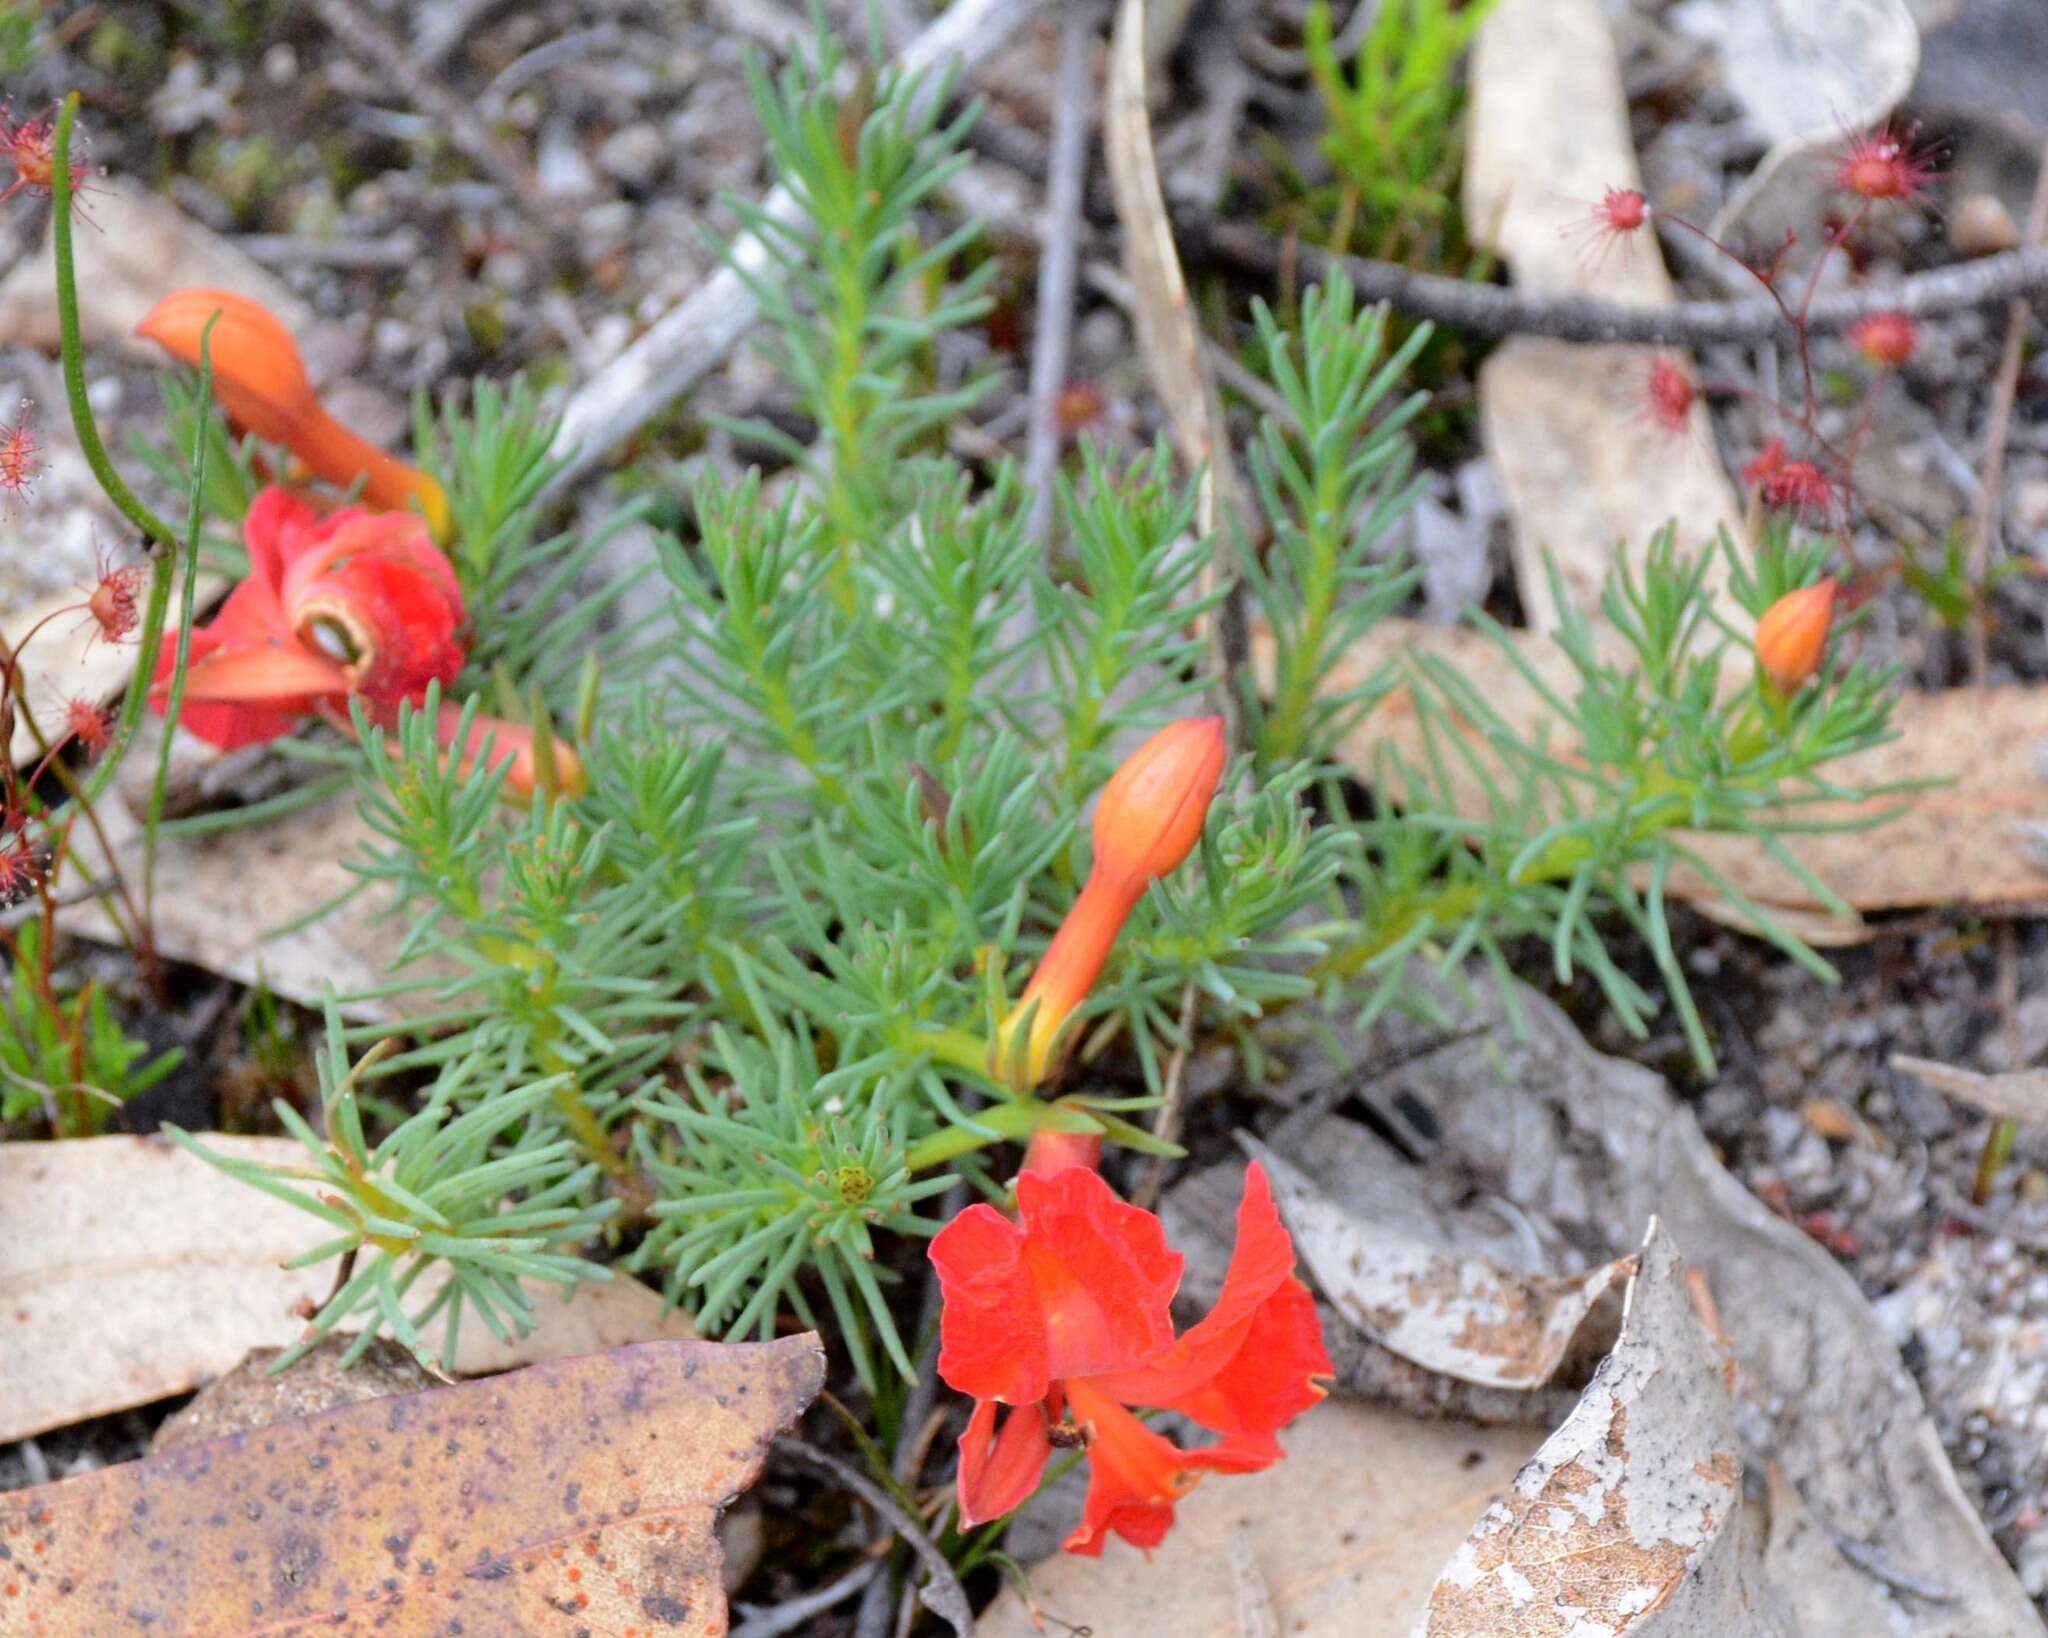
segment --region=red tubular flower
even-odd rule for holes
[[[1758,621],[1754,644],[1759,666],[1771,688],[1782,697],[1791,695],[1818,673],[1825,653],[1838,586],[1831,576],[1810,586],[1787,593],[1769,606]]]
[[[1041,1129],[1033,1134],[1029,1141],[1021,1170],[1049,1176],[1073,1167],[1094,1170],[1099,1167],[1104,1141],[1103,1133],[1075,1133]]]
[[[258,303],[225,290],[191,289],[174,293],[157,304],[136,329],[176,359],[197,369],[207,323],[215,321],[209,345],[215,395],[235,426],[267,442],[283,445],[314,475],[345,490],[361,479],[363,502],[376,510],[404,510],[416,502],[435,540],[448,539],[451,515],[440,484],[366,441],[329,415],[318,401],[293,338],[284,325]]]
[[[463,618],[463,601],[453,570],[418,517],[348,508],[326,518],[286,491],[273,486],[257,497],[243,526],[252,568],[209,624],[192,631],[181,726],[227,750],[281,736],[314,710],[360,696],[380,722],[393,718],[400,701],[419,701],[430,682],[452,683],[465,659],[455,633]],[[153,698],[161,710],[175,654],[167,642],[159,659]]]
[[[1096,1556],[1112,1530],[1140,1548],[1156,1547],[1172,1524],[1174,1507],[1206,1471],[1255,1471],[1282,1458],[1277,1431],[1323,1396],[1314,1379],[1332,1374],[1311,1295],[1293,1273],[1294,1254],[1260,1165],[1248,1166],[1233,1255],[1217,1304],[1205,1318],[1176,1340],[1169,1307],[1184,1261],[1167,1247],[1158,1218],[1117,1199],[1097,1173],[1078,1167],[1049,1177],[1029,1170],[1017,1182],[1018,1223],[981,1204],[960,1213],[934,1240],[929,1252],[944,1295],[939,1375],[977,1401],[960,1446],[959,1499],[963,1527],[1008,1513],[1032,1493],[1054,1446],[1087,1448],[1091,1480],[1081,1522],[1064,1542],[1068,1551]],[[1133,1405],[1175,1411],[1222,1436],[1214,1446],[1184,1451],[1138,1420]]]
[[[1227,745],[1220,716],[1179,721],[1158,732],[1126,760],[1102,791],[1094,823],[1095,856],[1088,881],[1062,923],[999,1038],[998,1055],[1008,1066],[1017,1028],[1027,1011],[1033,1017],[1023,1066],[1027,1083],[1035,1085],[1048,1072],[1059,1031],[1093,986],[1125,921],[1152,881],[1181,865],[1198,841],[1226,759]]]

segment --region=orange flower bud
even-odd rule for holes
[[[588,793],[589,779],[578,754],[558,738],[551,738],[547,756],[549,768],[542,768],[532,727],[478,714],[471,723],[469,733],[460,746],[460,772],[466,776],[478,755],[487,755],[493,768],[503,769],[506,791],[527,798],[546,786],[549,796],[579,798]],[[436,721],[436,742],[444,749],[455,748],[463,713],[459,704],[442,703]]]
[[[1017,1032],[1027,1013],[1032,1019],[1022,1067],[1024,1084],[1037,1085],[1051,1066],[1054,1047],[1063,1025],[1091,990],[1125,921],[1152,881],[1178,867],[1197,844],[1228,753],[1221,717],[1178,721],[1156,734],[1125,761],[1102,791],[1094,824],[1095,857],[1088,881],[1056,933],[1017,1006],[999,1032],[998,1055],[1002,1069],[1011,1069]]]
[[[1790,696],[1816,675],[1822,662],[1838,590],[1837,582],[1831,577],[1778,598],[1759,619],[1754,644],[1758,662],[1770,687],[1781,696]]]
[[[379,510],[403,510],[416,501],[436,541],[447,540],[451,519],[445,495],[436,481],[366,441],[327,414],[318,401],[293,338],[282,323],[258,303],[224,290],[188,289],[163,298],[137,327],[137,334],[154,341],[175,359],[197,369],[206,324],[217,316],[209,343],[215,395],[232,424],[264,441],[284,446],[314,475],[345,490],[361,479],[363,503]]]
[[[1177,721],[1153,736],[1122,765],[1102,792],[1094,824],[1095,874],[1111,873],[1136,879],[1142,885],[1177,868],[1197,844],[1228,753],[1221,717]]]

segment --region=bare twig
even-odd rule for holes
[[[1985,596],[1993,543],[1999,533],[2005,452],[2020,373],[2024,341],[2032,319],[2032,307],[2023,295],[2015,295],[2009,305],[2001,360],[1994,382],[1987,422],[1981,481],[1973,521],[1968,574],[1980,600]],[[2027,221],[2024,248],[2039,248],[2048,232],[2048,147],[2044,147]],[[1988,683],[1988,608],[1981,603],[1969,628],[1969,655],[1973,683],[1980,688]]]
[[[1163,1097],[1154,1121],[1153,1135],[1164,1143],[1176,1143],[1182,1122],[1182,1104],[1186,1064],[1192,1041],[1192,1030],[1197,993],[1195,984],[1190,981],[1184,986],[1178,1020],[1179,1040],[1172,1051],[1164,1075]],[[1145,1210],[1151,1210],[1159,1198],[1171,1160],[1168,1155],[1153,1155],[1131,1196],[1131,1203]]]
[[[315,265],[349,270],[406,267],[419,260],[423,251],[420,236],[408,227],[379,236],[323,240],[288,234],[248,234],[231,240],[235,247],[267,266]]]
[[[1662,306],[1642,306],[1585,295],[1529,291],[1471,282],[1361,258],[1337,256],[1307,245],[1289,246],[1257,228],[1193,219],[1175,224],[1187,252],[1269,278],[1280,276],[1292,254],[1305,274],[1319,278],[1341,267],[1365,301],[1385,300],[1398,311],[1478,335],[1535,334],[1573,342],[1700,346],[1717,342],[1763,340],[1779,332],[1785,320],[1775,304],[1762,300],[1681,301]],[[2048,248],[2030,247],[1815,300],[1807,316],[1812,333],[1837,333],[1862,318],[1888,310],[1927,318],[2048,291]]]
[[[893,1525],[900,1538],[923,1560],[931,1576],[919,1593],[924,1603],[962,1638],[972,1638],[974,1627],[971,1607],[950,1563],[917,1522],[881,1487],[843,1461],[800,1440],[784,1437],[774,1445],[775,1453],[824,1473],[861,1499]]]
[[[1052,517],[1052,479],[1062,440],[1058,403],[1067,378],[1073,322],[1086,134],[1090,120],[1090,59],[1099,21],[1096,6],[1071,0],[1061,22],[1061,47],[1029,389],[1029,430],[1025,478],[1031,497],[1028,530],[1033,541],[1045,542]]]
[[[730,1632],[729,1638],[778,1638],[807,1624],[812,1618],[833,1608],[873,1582],[882,1569],[881,1560],[868,1560],[822,1588],[772,1607],[758,1608]]]
[[[758,275],[769,265],[766,247],[749,234],[734,244],[727,262],[692,295],[656,323],[569,399],[552,451],[565,462],[550,484],[551,494],[588,474],[614,445],[633,434],[724,359],[755,322],[759,309],[739,269]],[[1044,4],[1044,0],[958,0],[899,57],[898,66],[915,73],[954,63],[964,74],[988,59]],[[778,224],[794,221],[800,208],[786,189],[778,187],[763,201],[763,208]]]
[[[404,42],[354,0],[313,0],[313,9],[345,49],[371,62],[414,107],[439,123],[451,144],[497,185],[509,206],[525,213],[558,242],[566,237],[567,227],[540,213],[538,185],[531,172],[490,137],[469,103],[458,96],[411,54]]]

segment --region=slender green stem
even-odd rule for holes
[[[198,400],[202,413],[196,418],[184,564],[181,585],[181,612],[157,758],[144,828],[143,886],[142,897],[145,918],[153,925],[154,891],[160,827],[165,805],[175,729],[183,701],[195,612],[198,552],[202,521],[209,419],[204,410],[211,400],[210,336],[219,317],[218,312],[208,319],[201,333]],[[147,686],[138,671],[137,692]]]
[[[61,105],[53,138],[52,176],[53,238],[62,367],[74,431],[98,483],[123,515],[162,550],[154,554],[148,599],[141,625],[134,685],[128,689],[110,745],[86,785],[82,800],[91,803],[108,790],[134,739],[147,703],[148,679],[153,676],[175,573],[176,534],[134,497],[112,465],[97,431],[85,390],[82,337],[73,260],[70,141],[80,99],[75,91]]]
[[[53,141],[51,188],[58,310],[62,343],[62,367],[71,417],[83,452],[104,493],[139,531],[164,547],[174,549],[178,538],[171,528],[140,502],[116,472],[98,434],[87,399],[73,256],[72,215],[74,198],[70,165],[70,139],[80,99],[75,91],[65,98],[58,115]]]

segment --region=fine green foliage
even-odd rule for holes
[[[342,1258],[342,1276],[303,1334],[275,1363],[282,1370],[346,1320],[361,1326],[343,1357],[349,1363],[386,1332],[419,1356],[452,1368],[464,1316],[474,1315],[500,1342],[529,1329],[533,1300],[520,1282],[547,1282],[569,1287],[610,1277],[607,1271],[575,1255],[616,1208],[616,1201],[589,1201],[596,1168],[580,1160],[571,1141],[550,1138],[534,1116],[559,1094],[562,1076],[506,1085],[473,1059],[451,1065],[440,1075],[418,1109],[374,1146],[366,1139],[357,1084],[363,1064],[349,1067],[338,1020],[330,1004],[327,1049],[318,1059],[326,1130],[318,1134],[281,1098],[273,1106],[280,1121],[309,1153],[306,1167],[275,1166],[217,1154],[173,1127],[172,1138],[227,1174],[305,1210],[337,1232],[285,1266],[297,1268]],[[431,1349],[424,1332],[438,1320],[442,1342]],[[436,1287],[417,1289],[430,1270],[443,1277]]]
[[[709,1328],[756,1335],[821,1320],[863,1381],[911,1368],[895,1292],[955,1183],[1002,1198],[1017,1142],[1054,1130],[1175,1155],[1149,1124],[1180,1048],[1233,1040],[1256,1076],[1261,1022],[1283,1007],[1357,1014],[1416,1002],[1413,966],[1549,952],[1562,983],[1587,970],[1638,1031],[1660,1002],[1627,974],[1608,941],[1633,935],[1651,951],[1703,1064],[1712,1052],[1672,951],[1665,886],[1701,830],[1776,840],[1833,790],[1825,766],[1884,733],[1885,678],[1841,667],[1784,703],[1756,686],[1704,588],[1705,567],[1660,540],[1616,572],[1604,613],[1626,645],[1618,657],[1577,620],[1560,637],[1572,678],[1543,734],[1525,741],[1466,677],[1433,663],[1345,680],[1346,656],[1413,586],[1387,541],[1414,489],[1408,437],[1421,403],[1400,385],[1422,339],[1389,350],[1385,320],[1338,281],[1305,298],[1294,334],[1262,308],[1255,329],[1285,411],[1253,445],[1258,548],[1197,535],[1197,489],[1164,451],[1081,449],[1058,480],[1052,550],[1029,537],[1030,496],[1008,463],[968,469],[938,436],[973,403],[973,383],[940,365],[981,302],[966,229],[936,219],[933,190],[960,165],[963,127],[917,79],[842,73],[830,50],[752,84],[795,210],[738,212],[769,250],[745,268],[768,320],[760,343],[814,432],[741,429],[784,462],[773,473],[705,474],[658,557],[667,600],[635,621],[591,554],[623,521],[541,542],[532,506],[546,473],[544,425],[519,391],[419,429],[461,524],[478,659],[463,689],[570,714],[587,783],[552,799],[507,801],[502,773],[437,750],[434,697],[388,730],[357,719],[356,797],[378,843],[357,869],[393,895],[407,932],[390,982],[357,1001],[405,1002],[403,1043],[349,1074],[338,1053],[382,1031],[335,1025],[324,1134],[306,1130],[314,1189],[263,1175],[340,1233],[308,1257],[357,1255],[322,1318],[367,1317],[420,1348],[434,1307],[406,1294],[439,1261],[464,1302],[516,1326],[512,1273],[571,1279],[566,1253],[598,1232]],[[1138,901],[1045,1086],[1019,1088],[993,1046],[1092,864],[1091,803],[1141,736],[1230,698],[1245,730],[1191,859]],[[1220,675],[1201,629],[1216,552],[1233,550],[1275,658],[1267,685]],[[1427,732],[1419,765],[1373,769],[1363,811],[1338,757],[1366,711],[1400,685]],[[1822,574],[1824,549],[1786,539],[1739,568],[1747,601]],[[423,1111],[372,1146],[358,1104],[369,1089],[423,1091]]]
[[[184,1059],[179,1047],[152,1056],[147,1045],[128,1037],[112,1015],[104,989],[89,981],[71,988],[58,983],[51,970],[43,931],[31,920],[12,934],[11,964],[0,1006],[0,1119],[11,1122],[42,1114],[58,1136],[81,1137],[99,1132],[114,1111],[170,1074]]]
[[[1456,187],[1464,140],[1464,92],[1457,64],[1491,9],[1490,0],[1383,0],[1350,62],[1339,60],[1329,0],[1314,0],[1306,16],[1303,46],[1327,126],[1320,145],[1336,174],[1334,242],[1372,256],[1432,267],[1461,266],[1465,257]]]

